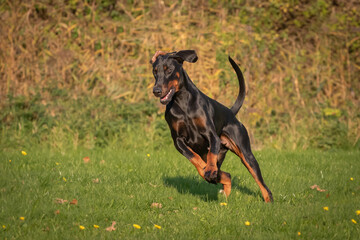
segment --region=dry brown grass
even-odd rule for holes
[[[149,60],[156,50],[171,51],[185,49],[196,49],[200,60],[194,64],[184,64],[188,74],[201,90],[228,106],[234,101],[238,88],[234,73],[227,61],[227,55],[231,55],[239,64],[245,75],[248,91],[241,119],[253,128],[261,121],[271,126],[274,110],[278,117],[287,116],[277,131],[266,135],[269,141],[273,141],[274,146],[287,144],[285,139],[276,137],[286,132],[291,134],[293,147],[301,146],[307,147],[308,138],[304,132],[304,124],[316,124],[317,115],[322,115],[324,108],[341,109],[341,119],[351,130],[348,134],[353,144],[360,139],[359,100],[360,79],[359,30],[349,23],[342,28],[329,29],[330,23],[318,23],[318,29],[307,28],[305,23],[301,28],[289,23],[285,36],[280,26],[270,31],[260,31],[254,27],[261,24],[243,24],[240,13],[244,8],[254,20],[257,8],[271,3],[248,3],[238,4],[236,0],[227,4],[208,1],[134,1],[133,5],[124,1],[110,1],[106,9],[101,1],[33,1],[6,1],[1,3],[0,22],[0,98],[3,103],[8,94],[31,97],[40,91],[44,102],[52,100],[46,88],[68,89],[74,98],[84,95],[104,96],[129,102],[147,101],[152,98],[151,87],[153,82]],[[351,1],[341,6],[333,6],[331,15],[325,21],[339,21],[336,17],[339,13],[359,20],[359,5]],[[288,5],[280,3],[279,7],[283,23],[293,20]],[[293,16],[306,10],[307,2],[293,9]],[[119,16],[110,17],[113,12]]]

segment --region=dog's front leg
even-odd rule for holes
[[[186,143],[184,138],[183,137],[179,137],[174,141],[176,149],[190,161],[196,168],[200,176],[205,179],[204,174],[204,170],[206,166],[206,164],[197,153],[192,150]]]
[[[174,142],[176,147],[178,151],[184,155],[196,168],[199,174],[202,178],[206,180],[205,177],[205,170],[207,166],[207,165],[200,156],[189,147],[186,143],[184,138],[180,137],[178,137]],[[215,183],[220,182],[224,187],[224,192],[227,198],[230,194],[231,190],[231,177],[229,173],[223,172],[219,170],[219,174],[217,174],[217,178],[215,182]],[[217,173],[217,167],[215,162],[216,170]]]
[[[209,141],[210,145],[208,154],[207,155],[207,161],[206,166],[204,170],[205,172],[204,177],[205,175],[205,180],[209,182],[210,183],[216,184],[218,181],[218,169],[217,164],[218,156],[220,149],[221,141],[219,137],[214,133],[210,132],[209,135]]]

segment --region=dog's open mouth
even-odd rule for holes
[[[160,100],[161,103],[166,105],[167,104],[170,102],[175,92],[175,89],[174,88],[170,88],[170,89],[165,96],[161,97]]]

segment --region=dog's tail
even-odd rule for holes
[[[229,57],[229,61],[234,69],[236,73],[239,83],[239,93],[236,100],[234,104],[231,108],[231,110],[235,116],[240,109],[244,101],[245,97],[245,83],[243,75],[239,67],[238,66],[230,56]]]

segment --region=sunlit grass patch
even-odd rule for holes
[[[61,154],[49,150],[32,148],[32,154],[27,155],[26,162],[18,152],[2,152],[0,156],[0,202],[3,213],[0,217],[2,235],[6,238],[16,238],[39,239],[46,233],[48,238],[56,238],[60,235],[65,238],[153,238],[206,239],[210,238],[227,239],[238,236],[255,239],[290,239],[294,237],[321,239],[336,235],[351,239],[358,234],[358,203],[360,199],[359,182],[349,180],[349,176],[357,176],[360,162],[359,152],[348,152],[336,151],[325,153],[313,151],[295,152],[260,151],[255,153],[261,167],[265,181],[274,194],[274,204],[265,204],[255,182],[236,156],[229,153],[222,169],[231,173],[233,189],[228,199],[218,193],[222,186],[207,184],[188,161],[173,148],[156,150],[127,149],[79,150]],[[346,159],[348,168],[341,167],[341,159]],[[84,164],[83,157],[88,156],[92,160]],[[10,165],[8,159],[14,159]],[[61,179],[66,176],[66,183]]]

